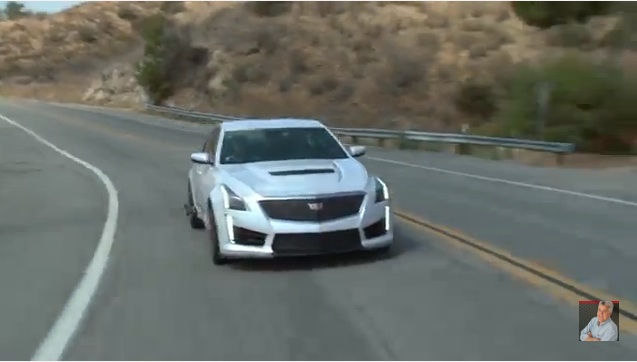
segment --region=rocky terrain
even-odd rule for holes
[[[174,92],[165,102],[195,109],[256,116],[313,116],[348,125],[458,131],[464,123],[479,124],[479,116],[459,110],[458,94],[466,83],[495,86],[515,64],[572,52],[592,57],[606,55],[608,38],[621,20],[617,17],[597,17],[585,24],[556,26],[545,31],[526,25],[512,13],[508,2],[397,2],[377,3],[355,2],[292,3],[263,10],[255,3],[219,2],[90,2],[50,16],[0,22],[0,94],[101,104],[135,106],[149,99],[135,80],[135,63],[144,52],[139,33],[141,20],[161,11],[170,21]],[[634,65],[633,51],[622,51],[616,57],[628,67]]]

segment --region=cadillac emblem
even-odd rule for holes
[[[313,211],[318,211],[322,209],[323,207],[323,203],[319,203],[321,202],[317,203],[308,203],[308,207]]]

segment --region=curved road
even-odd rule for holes
[[[389,259],[364,256],[241,263],[222,268],[212,266],[204,233],[189,228],[182,208],[190,152],[199,149],[208,128],[119,111],[0,100],[0,114],[28,128],[55,145],[105,172],[118,190],[119,212],[115,239],[106,270],[86,314],[67,347],[62,358],[88,360],[341,359],[603,359],[630,360],[637,356],[637,338],[628,333],[620,334],[620,342],[592,346],[578,342],[577,307],[555,299],[420,228],[401,223],[396,251]],[[633,301],[637,299],[633,276],[637,245],[634,241],[637,207],[441,172],[445,169],[636,201],[634,174],[545,170],[445,155],[372,150],[366,163],[393,186],[398,207],[552,267],[583,283]],[[94,254],[106,215],[107,192],[96,176],[0,118],[0,321],[0,359],[30,359],[43,341]],[[595,189],[603,178],[605,189]]]

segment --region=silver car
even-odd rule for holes
[[[359,250],[389,250],[394,238],[394,223],[388,187],[380,178],[369,174],[365,166],[355,158],[365,154],[365,146],[347,147],[326,127],[320,121],[296,119],[274,119],[270,120],[243,120],[220,123],[213,128],[201,151],[190,155],[193,164],[188,173],[188,201],[185,207],[192,228],[207,229],[212,246],[212,256],[214,264],[221,264],[232,258],[264,258],[348,252]]]

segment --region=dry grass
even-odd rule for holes
[[[0,79],[15,77],[29,77],[33,81],[48,81],[57,80],[59,72],[70,70],[74,73],[91,72],[97,67],[106,65],[110,59],[127,52],[139,40],[134,26],[136,21],[158,8],[158,3],[142,2],[113,3],[103,2],[91,2],[75,7],[63,12],[51,15],[26,18],[15,21],[0,21]]]
[[[85,77],[70,83],[66,74],[55,69],[72,67],[74,71],[94,72],[139,48],[135,27],[141,18],[161,8],[191,35],[186,46],[207,48],[208,57],[197,61],[181,62],[193,80],[181,85],[170,101],[175,104],[218,112],[258,116],[308,116],[348,125],[457,131],[466,120],[454,107],[451,100],[459,84],[469,78],[491,82],[511,63],[536,57],[555,47],[564,46],[562,34],[556,38],[526,26],[512,15],[507,2],[357,2],[287,3],[273,10],[263,9],[261,5],[238,2],[186,2],[182,5],[164,5],[152,2],[141,3],[92,2],[44,19],[27,19],[16,22],[0,22],[0,32],[9,35],[0,39],[0,79],[18,76],[0,87],[0,91],[35,97],[64,97],[82,98],[81,86],[89,87]],[[72,92],[54,92],[59,83],[74,88]],[[571,40],[582,34],[572,31]],[[34,82],[49,84],[44,87]]]
[[[288,115],[321,117],[335,121],[361,125],[373,123],[402,127],[415,127],[425,124],[429,130],[459,127],[460,115],[446,102],[439,102],[453,92],[455,83],[472,76],[472,71],[518,49],[504,47],[514,42],[508,24],[517,24],[503,4],[465,7],[458,4],[416,3],[296,3],[283,14],[275,16],[258,16],[248,4],[240,4],[212,12],[207,20],[200,20],[200,24],[214,24],[214,27],[197,25],[190,28],[199,35],[198,44],[234,60],[214,68],[223,80],[214,82],[214,88],[187,93],[201,98],[193,103],[209,103],[218,111],[257,115]],[[532,30],[527,36],[535,36]]]

